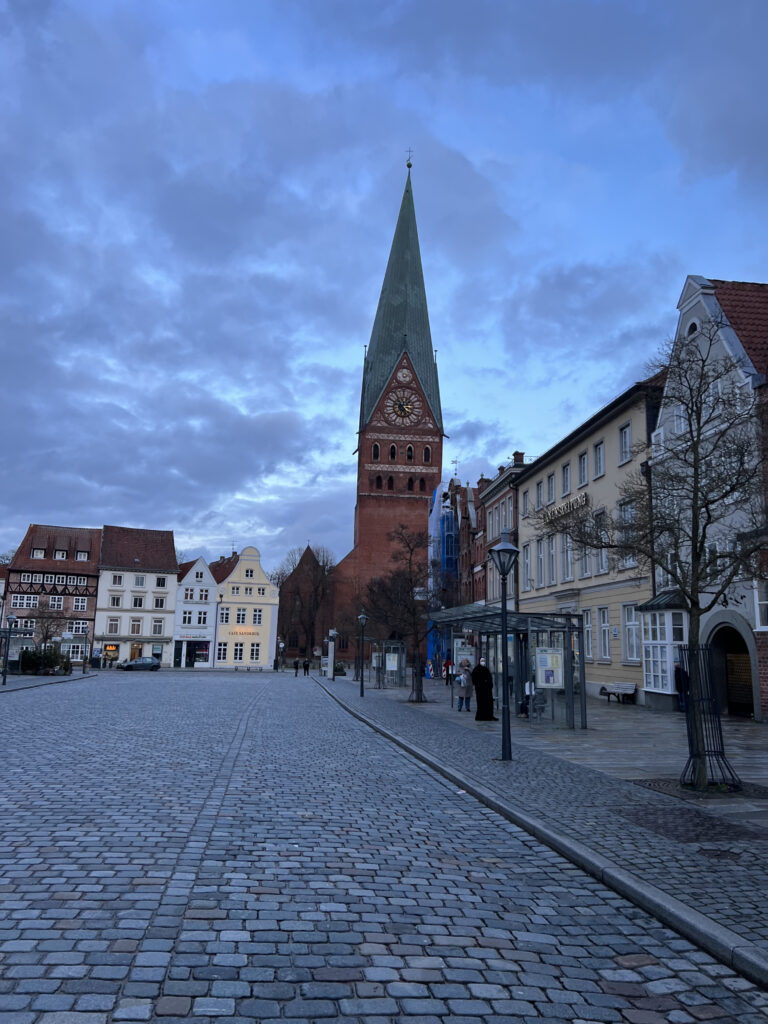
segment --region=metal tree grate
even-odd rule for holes
[[[718,699],[713,685],[711,649],[708,645],[694,647],[682,645],[680,649],[682,670],[687,689],[686,708],[686,717],[689,757],[680,778],[681,785],[693,785],[696,781],[696,766],[703,756],[706,761],[707,784],[722,785],[735,790],[741,789],[741,781],[730,765],[725,754]]]

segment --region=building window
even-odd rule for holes
[[[236,612],[236,624],[246,624],[246,608],[242,607],[237,607]]]
[[[204,578],[204,574],[202,570],[198,570],[196,571],[195,572],[195,580],[198,582],[202,582],[203,578]]]
[[[134,585],[141,588],[145,587],[145,577],[146,576],[142,575],[135,576]]]
[[[606,661],[610,661],[611,654],[610,649],[610,628],[609,611],[608,607],[599,607],[598,612],[599,635],[600,647],[600,660]]]
[[[595,574],[607,573],[609,569],[607,548],[602,547],[595,550]],[[605,520],[605,512],[600,512],[595,515],[595,525],[601,538],[607,543],[608,538],[607,531],[604,524]]]
[[[110,597],[110,607],[121,607],[122,599],[122,595],[116,594],[112,594]]]
[[[540,587],[544,586],[545,579],[544,566],[544,559],[545,543],[543,539],[538,539],[536,542],[536,561],[537,565],[536,574],[536,586],[540,588]]]
[[[594,459],[593,457],[594,470],[593,477],[596,478],[601,477],[605,471],[604,448],[604,442],[601,441],[594,445],[593,451]]]
[[[548,569],[547,581],[550,585],[555,584],[557,580],[556,573],[556,535],[552,534],[547,539],[547,571]]]
[[[687,416],[686,411],[682,404],[675,404],[673,411],[673,429],[675,434],[679,435],[685,432],[687,425]]]
[[[522,503],[521,516],[524,518],[529,515],[529,492],[527,489],[523,491],[522,498]]]
[[[231,596],[239,596],[240,594],[240,586],[236,585],[232,585],[234,586],[231,586]]]
[[[253,590],[252,586],[247,586],[244,588],[244,592],[245,596],[252,596]]]
[[[244,644],[241,642],[235,642],[233,646],[233,661],[238,662],[243,662],[243,654]]]
[[[530,543],[522,545],[522,589],[525,591],[531,591],[531,554]]]
[[[45,548],[32,548],[31,558],[36,559],[43,559],[45,556]]]
[[[71,576],[67,576],[67,584],[70,585],[76,585],[78,581],[77,577],[73,575],[69,575]]]
[[[636,604],[622,605],[623,658],[625,662],[639,663],[641,659],[640,636],[640,626]]]
[[[408,477],[407,484],[407,490],[411,493],[414,489],[414,482],[412,477]]]
[[[378,474],[375,479],[375,489],[380,490],[382,490],[382,477]]]
[[[109,618],[107,624],[107,633],[110,635],[117,635],[119,632],[119,618]]]
[[[635,517],[635,511],[633,502],[628,501],[620,504],[618,510],[620,538],[624,543],[632,543]],[[628,551],[622,554],[619,563],[619,567],[623,569],[637,567],[637,559],[634,551]]]
[[[67,556],[67,551],[64,549],[55,549],[54,554],[54,560],[66,560]]]
[[[141,635],[141,619],[137,618],[132,618],[130,621],[130,635]]]
[[[258,662],[260,657],[260,642],[254,642],[250,644],[250,662]]]
[[[406,449],[406,458],[408,462],[413,462],[414,456],[414,450],[412,445],[408,445]]]
[[[161,636],[163,632],[163,619],[152,619],[152,635],[157,636]]]
[[[619,429],[619,465],[626,463],[631,459],[631,425],[629,423],[622,425]]]
[[[389,475],[387,482],[387,487],[388,491],[393,491],[394,487],[393,477]]]
[[[552,504],[555,500],[555,473],[550,473],[547,477],[547,503]]]
[[[378,443],[374,443],[372,447],[372,457],[373,461],[379,461],[380,457],[380,447]]]
[[[571,536],[563,534],[561,540],[561,565],[562,579],[564,582],[573,580],[573,549]]]
[[[58,573],[55,577],[55,581],[56,585],[64,585],[66,582],[66,576]]]
[[[88,552],[86,551],[78,550],[76,553],[76,560],[81,561],[88,561]]]
[[[22,595],[14,594],[11,598],[11,608],[37,608],[38,606],[39,599],[37,595]]]
[[[648,612],[643,615],[643,671],[644,687],[649,690],[664,692],[671,692],[672,688],[668,664],[669,652],[667,642],[666,617],[665,612]]]
[[[220,624],[228,624],[230,619],[230,609],[226,606],[222,606],[220,609],[220,613],[219,620]]]
[[[73,600],[73,611],[85,612],[87,609],[87,598],[83,597],[75,597]]]
[[[203,610],[198,610],[197,621],[198,626],[202,626],[207,625],[207,611]]]
[[[63,609],[63,596],[51,596],[49,599],[49,609],[53,611]]]
[[[219,642],[217,645],[217,661],[226,661],[227,659],[228,646],[227,642]]]
[[[758,581],[755,590],[756,612],[756,621],[758,629],[768,629],[768,581]]]
[[[143,608],[144,600],[143,596],[134,595],[132,599],[132,607],[136,609]]]
[[[570,468],[570,463],[567,463],[562,466],[561,473],[561,494],[563,497],[568,495],[571,489]]]
[[[122,586],[123,582],[123,578],[121,574],[113,574],[112,579],[112,586]]]
[[[251,568],[247,568],[244,573],[244,577],[247,579],[252,579],[254,575],[254,570]]]
[[[539,480],[536,484],[536,508],[539,509],[543,506],[543,482]]]
[[[182,625],[192,625],[192,610],[184,610],[182,613]]]
[[[194,597],[194,587],[186,587],[184,590],[184,600],[192,600]]]
[[[419,491],[423,493],[426,491],[426,484],[424,478],[420,478],[419,483]]]
[[[588,483],[588,458],[586,452],[581,452],[578,457],[578,486],[581,487]]]
[[[397,449],[395,444],[391,444],[389,452],[389,457],[390,461],[395,461],[397,454]]]
[[[44,576],[44,582],[47,584],[53,584],[54,582],[54,575],[47,572]]]
[[[199,588],[199,601],[207,601],[209,597],[209,590],[206,588]]]
[[[423,455],[423,460],[425,464],[431,463],[431,447],[425,445]]]
[[[263,613],[261,608],[253,608],[253,618],[252,625],[262,625],[262,615]]]
[[[156,579],[156,587],[160,589],[165,589],[167,586],[167,577],[163,576],[158,576]]]
[[[593,639],[592,616],[591,608],[583,610],[584,653],[585,659],[592,660],[593,656]]]
[[[260,596],[265,596],[266,592],[266,588],[264,587],[257,587],[257,595]]]

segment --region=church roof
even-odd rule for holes
[[[377,310],[364,365],[361,401],[360,429],[367,424],[403,353],[408,354],[437,427],[442,431],[442,421],[437,370],[432,344],[409,170]]]

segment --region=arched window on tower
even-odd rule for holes
[[[382,489],[382,478],[379,474],[378,476],[377,474],[375,482],[375,487],[378,491]]]
[[[394,489],[394,481],[392,476],[389,476],[387,482],[387,490],[389,491],[393,491]]]
[[[425,492],[426,488],[426,486],[424,478],[420,478],[419,485],[419,491],[421,492]]]
[[[406,451],[406,457],[408,462],[413,462],[414,458],[414,450],[412,445],[408,445]]]
[[[423,460],[426,465],[431,462],[431,446],[425,446],[423,456]]]
[[[409,477],[407,483],[407,488],[410,493],[414,490],[414,484],[413,477]]]
[[[397,449],[395,444],[392,444],[390,447],[389,457],[391,461],[395,461],[397,454]]]
[[[372,449],[372,457],[373,461],[379,461],[380,457],[380,447],[378,443],[374,443]]]

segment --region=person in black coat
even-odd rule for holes
[[[485,659],[481,658],[479,662],[472,671],[472,681],[474,686],[477,707],[475,719],[479,721],[499,721],[494,715],[493,698],[493,679],[491,673],[486,665]]]

